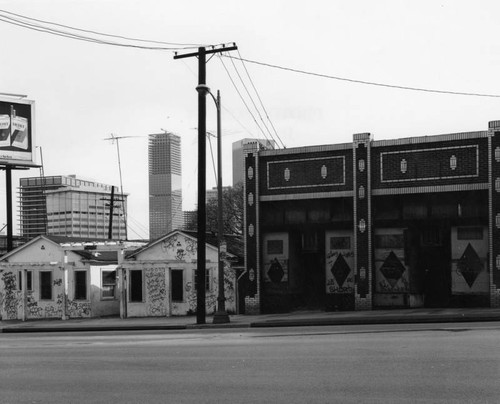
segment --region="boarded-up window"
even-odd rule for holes
[[[350,250],[351,246],[350,237],[331,237],[330,240],[330,250]]]
[[[383,235],[375,235],[374,240],[375,248],[384,249],[400,249],[404,248],[404,238],[403,234],[385,234]]]
[[[461,227],[457,228],[457,239],[460,240],[482,240],[483,238],[483,228],[481,227]]]
[[[52,300],[52,272],[50,271],[41,271],[40,274],[40,299],[43,300]]]
[[[74,299],[77,300],[86,300],[87,298],[87,271],[75,271],[74,276],[74,284],[75,288],[74,293]]]
[[[172,270],[171,273],[171,285],[172,301],[175,302],[183,302],[184,298],[184,293],[183,274],[183,270]]]
[[[267,253],[270,254],[278,255],[283,254],[283,240],[268,240],[267,243]]]
[[[143,302],[143,283],[142,270],[130,270],[130,282],[129,286],[130,294],[130,302]]]

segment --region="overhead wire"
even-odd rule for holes
[[[245,100],[242,95],[232,77],[224,62],[222,58],[219,58],[232,84],[246,108],[249,113],[252,117],[256,125],[263,135],[268,142],[269,140],[266,134],[260,126]]]
[[[174,46],[151,46],[139,45],[131,43],[123,43],[87,36],[50,27],[31,22],[37,20],[22,15],[21,19],[9,16],[1,13],[15,14],[0,9],[0,21],[13,25],[32,30],[72,39],[104,45],[108,45],[149,50],[153,50],[170,51],[195,48],[204,45],[178,44]],[[133,38],[81,29],[50,22],[43,22],[49,24],[56,26],[62,26],[75,31],[91,33],[102,36],[124,39],[128,41],[152,43],[172,44],[167,42]]]
[[[277,143],[273,136],[271,132],[264,121],[258,107],[257,106],[244,81],[240,74],[240,73],[233,59],[230,59],[231,62],[235,71],[236,71],[237,75],[251,102],[264,127],[272,140],[276,143]],[[274,144],[273,147],[274,149]]]
[[[263,66],[281,70],[313,76],[335,80],[343,81],[352,83],[368,85],[413,91],[419,91],[433,93],[467,96],[500,98],[500,95],[496,94],[476,93],[471,92],[453,91],[441,90],[424,88],[389,84],[354,79],[318,73],[282,66],[274,64],[247,59],[239,57],[235,57],[224,53],[220,56],[228,58],[241,60],[245,62]]]
[[[76,40],[85,41],[98,44],[151,50],[171,51],[185,49],[190,49],[209,45],[171,42],[129,37],[125,36],[106,33],[71,26],[34,18],[0,9],[0,21],[13,25],[32,30]],[[442,90],[418,87],[398,85],[355,79],[313,72],[259,61],[243,58],[240,53],[238,58],[222,52],[219,56],[228,58],[272,68],[307,75],[359,84],[375,86],[412,91],[418,91],[432,93],[466,96],[500,98],[500,94],[493,94],[473,92]],[[85,33],[137,42],[170,45],[169,47],[153,46],[147,46],[117,42],[81,35],[71,32],[63,31],[39,24],[44,24],[72,30]],[[270,120],[271,126],[275,129]]]
[[[280,141],[283,148],[287,148],[283,142],[277,132],[270,118],[266,108],[265,107],[255,85],[243,60],[240,52],[239,49],[237,51],[244,69],[257,97],[264,112],[268,121],[273,129],[274,133],[278,139]]]
[[[153,40],[138,38],[134,38],[120,35],[104,33],[92,30],[77,28],[77,27],[61,24],[45,20],[38,19],[0,9],[0,13],[4,13],[32,21],[39,22],[45,24],[52,25],[77,31],[95,34],[98,35],[116,38],[134,41],[141,42],[162,44],[167,45],[177,46],[181,46],[198,47],[202,45],[196,44],[178,43]]]

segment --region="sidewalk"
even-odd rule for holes
[[[207,328],[211,329],[306,326],[330,326],[368,324],[394,324],[493,321],[500,321],[500,309],[480,308],[465,309],[461,308],[450,308],[446,309],[421,309],[375,310],[371,311],[347,312],[302,311],[280,314],[248,315],[230,315],[230,323],[224,324],[214,324],[211,316],[206,316],[206,324],[196,324],[196,317],[192,316],[178,317],[135,318],[120,319],[116,317],[104,318],[58,320],[56,319],[19,321],[0,321],[0,333],[55,332],[88,331],[145,330],[181,330]]]

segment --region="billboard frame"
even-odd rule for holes
[[[40,167],[35,161],[36,150],[35,109],[35,101],[33,100],[11,96],[0,95],[0,167],[10,167],[14,169],[20,168],[35,168]]]

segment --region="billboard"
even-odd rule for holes
[[[34,140],[35,136],[34,119],[34,101],[23,99],[16,99],[4,97],[0,97],[0,166],[12,165],[19,166],[36,166],[34,161],[35,149],[35,144]]]

